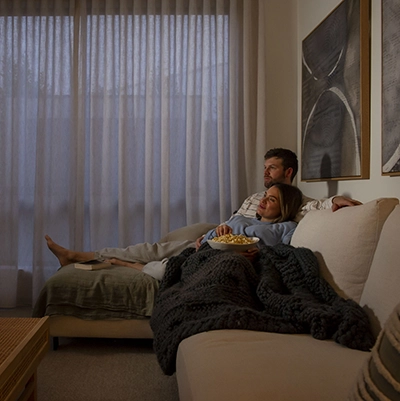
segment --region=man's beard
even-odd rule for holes
[[[275,184],[279,182],[283,182],[279,180],[274,179],[276,180],[270,180],[270,181],[266,183],[264,181],[264,185],[266,189],[268,189],[274,185]]]

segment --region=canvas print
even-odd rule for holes
[[[360,179],[369,177],[369,5],[369,1],[357,0],[344,0],[320,24],[315,30],[303,40],[302,47],[302,164],[301,177],[303,181],[340,179]]]
[[[400,35],[399,31],[400,17],[400,1],[396,0],[383,0],[382,3],[382,171],[383,175],[400,175],[400,70]]]

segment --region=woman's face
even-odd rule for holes
[[[258,207],[257,212],[263,220],[273,220],[281,216],[280,200],[280,196],[278,188],[273,186],[266,191],[266,195],[262,199]]]

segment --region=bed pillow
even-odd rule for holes
[[[393,401],[400,400],[400,304],[398,304],[393,311],[380,334],[370,356],[364,365],[357,378],[357,380],[350,393],[349,400],[357,401],[382,400],[391,400]]]
[[[314,251],[319,261],[322,275],[342,297],[351,298],[359,302],[370,268],[382,227],[389,214],[400,201],[395,198],[380,198],[359,206],[342,208],[334,212],[330,210],[311,211],[301,220],[292,238],[291,245],[298,247],[306,247]]]

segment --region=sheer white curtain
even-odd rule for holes
[[[157,240],[168,231],[195,222],[218,222],[227,218],[247,194],[247,180],[263,160],[255,160],[259,83],[258,28],[259,2],[254,0],[58,0],[51,1],[0,0],[0,220],[3,234],[0,244],[0,308],[33,303],[45,280],[57,270],[56,258],[46,249],[43,237],[48,234],[66,247],[81,250],[93,250],[106,246],[124,247],[133,243]]]

